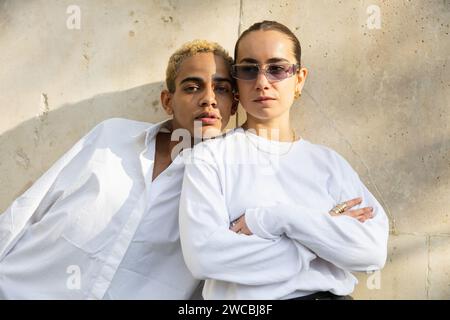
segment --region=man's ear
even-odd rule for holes
[[[231,115],[237,114],[236,113],[238,108],[239,102],[239,95],[238,93],[234,93],[233,96],[233,98],[231,110]]]
[[[172,100],[172,93],[171,93],[166,89],[165,89],[161,91],[160,97],[162,106],[165,111],[168,115],[173,115]]]

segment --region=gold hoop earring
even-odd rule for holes
[[[301,92],[297,90],[296,89],[294,96],[295,99],[297,99],[301,97]]]

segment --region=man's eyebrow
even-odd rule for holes
[[[180,85],[187,82],[204,83],[204,81],[202,78],[198,77],[187,77],[180,81]],[[214,76],[212,80],[215,82],[227,82],[231,84],[232,84],[232,80],[229,78],[224,77],[220,76]]]
[[[202,83],[203,81],[203,79],[199,77],[188,77],[184,78],[184,79],[180,81],[180,85],[187,82],[191,82]]]
[[[267,60],[266,63],[287,62],[291,62],[290,61],[284,58],[275,57]],[[240,63],[244,62],[245,63],[252,63],[259,64],[259,61],[255,59],[251,58],[244,58],[240,60]]]

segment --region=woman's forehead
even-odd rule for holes
[[[239,44],[237,55],[238,64],[241,60],[248,59],[253,59],[259,62],[265,62],[268,60],[275,58],[283,58],[289,60],[295,60],[292,41],[284,34],[278,31],[271,30],[267,31],[255,31],[251,32],[242,38]]]

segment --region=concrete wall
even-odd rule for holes
[[[187,40],[203,38],[219,42],[231,52],[239,33],[254,22],[264,19],[273,19],[287,24],[299,36],[303,49],[303,63],[310,72],[302,97],[293,108],[294,124],[302,136],[314,142],[330,146],[347,158],[372,192],[384,206],[391,219],[391,232],[388,263],[382,273],[358,275],[360,282],[354,294],[357,299],[450,299],[450,76],[450,0],[413,1],[331,1],[295,0],[262,2],[257,0],[187,1],[87,1],[24,1],[2,0],[0,4],[0,213],[76,141],[99,121],[117,116],[153,122],[166,118],[159,105],[159,93],[162,87],[167,59],[174,50]],[[81,11],[80,29],[68,29],[67,21],[71,14],[66,12],[69,5],[77,5]],[[236,121],[243,122],[244,116],[241,111]]]

